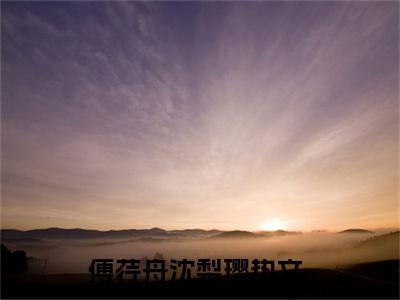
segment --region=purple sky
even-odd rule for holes
[[[279,227],[300,230],[398,226],[398,42],[398,2],[198,2],[183,3],[139,2],[1,2],[2,46],[2,228],[75,227],[105,229],[161,227],[166,228],[270,229]]]

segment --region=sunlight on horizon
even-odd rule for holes
[[[286,226],[288,225],[283,221],[279,219],[272,219],[262,224],[260,227],[261,230],[270,231],[283,230],[287,230]]]

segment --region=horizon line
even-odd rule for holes
[[[27,229],[7,228],[0,228],[1,231],[6,230],[13,230],[25,232],[37,230],[62,229],[60,230],[78,230],[95,231],[104,232],[117,231],[140,230],[156,230],[156,229],[168,232],[173,231],[186,231],[191,230],[214,231],[228,232],[233,231],[256,232],[276,232],[280,231],[293,232],[303,233],[322,232],[339,232],[349,230],[366,230],[370,231],[385,230],[400,230],[400,227],[391,226],[387,227],[382,227],[374,228],[364,227],[366,228],[360,227],[355,228],[353,227],[347,227],[343,229],[323,229],[301,230],[278,229],[274,230],[256,230],[234,229],[219,229],[215,228],[211,229],[197,228],[170,229],[165,229],[160,227],[142,228],[136,228],[114,229],[99,229],[76,227],[67,228],[63,227],[48,227]]]

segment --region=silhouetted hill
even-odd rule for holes
[[[176,230],[168,231],[160,228],[142,229],[111,230],[107,231],[81,229],[46,228],[48,229],[39,229],[24,231],[9,229],[5,229],[1,230],[1,235],[2,239],[20,239],[18,240],[27,239],[82,239],[105,238],[125,239],[144,238],[157,238],[180,237],[207,237],[215,235],[221,232],[217,230],[208,230],[194,229]]]
[[[260,237],[260,235],[250,232],[246,231],[234,230],[235,231],[231,231],[223,232],[212,237],[210,238],[249,238]]]
[[[185,229],[183,230],[174,230],[168,231],[168,235],[170,236],[185,237],[207,237],[219,234],[223,231],[213,229],[213,230],[193,229]]]
[[[259,234],[266,236],[276,236],[293,235],[302,234],[302,232],[298,231],[291,231],[281,230],[278,230],[274,231],[260,231],[256,233]]]
[[[247,231],[233,230],[235,231],[230,231],[220,232],[220,233],[213,236],[210,238],[246,238],[267,237],[271,237],[288,235],[301,234],[301,232],[287,231],[283,230],[269,231],[265,231],[251,232]]]
[[[10,229],[5,229],[1,230],[1,234],[2,240],[12,240],[16,241],[29,240],[62,239],[111,239],[125,239],[123,240],[158,238],[207,238],[211,237],[216,238],[245,238],[256,237],[277,236],[297,234],[301,234],[301,232],[295,232],[282,230],[272,231],[265,231],[253,232],[236,230],[228,231],[195,229],[173,230],[168,231],[160,228],[142,229],[111,230],[106,231],[82,229],[78,228],[74,229],[52,228],[48,228],[46,229],[38,229],[25,231]]]
[[[344,230],[337,233],[339,234],[354,233],[358,233],[373,234],[374,232],[368,230],[362,229],[346,229],[348,230]]]
[[[371,237],[356,244],[355,247],[376,247],[386,245],[395,245],[399,246],[400,236],[400,231],[395,231],[397,232],[392,232],[387,234],[376,236]]]

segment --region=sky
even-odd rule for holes
[[[278,229],[298,230],[399,227],[398,179],[399,71],[398,2],[150,2],[1,2],[1,81],[2,177],[1,228],[25,229],[53,227],[102,229],[147,228],[182,229],[186,228],[259,230]]]

